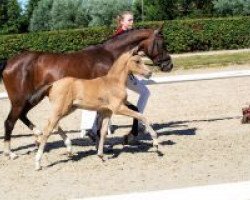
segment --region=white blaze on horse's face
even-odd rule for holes
[[[135,74],[143,76],[146,78],[150,78],[152,74],[152,72],[144,63],[141,57],[142,56],[137,55],[135,55],[131,57],[130,58],[127,64],[128,64],[129,70],[132,74]]]

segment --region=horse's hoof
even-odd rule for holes
[[[14,160],[18,158],[18,155],[14,153],[10,152],[6,153],[4,153],[5,156],[11,160]]]
[[[35,171],[41,171],[42,169],[42,167],[41,166],[37,166],[35,169]]]
[[[136,137],[134,137],[130,132],[129,134],[124,136],[123,140],[123,144],[126,145],[131,145],[129,144],[133,145],[137,145],[139,144],[134,144],[137,142]]]
[[[18,155],[14,153],[10,153],[10,159],[13,160],[17,159],[18,157]]]
[[[33,132],[35,136],[38,136],[43,134],[43,132],[38,129],[34,129]]]
[[[88,136],[89,137],[91,141],[95,143],[97,140],[96,136],[97,138],[96,134],[93,133],[92,130],[88,130],[90,131],[87,131],[86,136]]]
[[[123,145],[128,145],[128,135],[125,135],[123,139]]]

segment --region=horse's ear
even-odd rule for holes
[[[157,34],[162,33],[162,32],[164,25],[164,20],[160,25],[160,26],[156,31],[155,29],[154,33],[156,36]]]

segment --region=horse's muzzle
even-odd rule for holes
[[[151,71],[145,75],[143,76],[148,79],[152,76],[153,73]]]
[[[161,67],[161,71],[166,72],[170,72],[172,70],[173,66],[173,64],[171,60],[167,60],[167,61],[162,62],[160,66]]]

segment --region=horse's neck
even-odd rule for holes
[[[152,33],[152,31],[150,30],[145,30],[143,31],[137,30],[133,31],[130,32],[132,33],[124,33],[124,37],[122,34],[119,38],[119,36],[103,44],[105,49],[113,54],[114,57],[117,58],[123,53],[128,51],[139,45],[142,41],[147,39],[148,38],[149,38]]]

